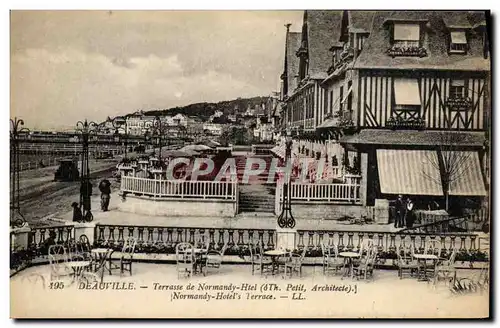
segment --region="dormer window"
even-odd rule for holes
[[[393,33],[394,46],[403,48],[420,47],[420,24],[400,23],[395,23],[394,26],[394,35]]]
[[[406,57],[427,57],[427,51],[423,45],[423,35],[421,32],[421,22],[393,22],[392,45],[387,51],[387,54],[392,57],[397,57],[401,56]]]
[[[467,50],[467,42],[466,35],[465,31],[453,31],[451,32],[450,33],[450,53],[456,53],[465,54]]]

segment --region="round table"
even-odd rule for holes
[[[288,254],[288,252],[284,250],[280,249],[272,249],[274,250],[270,250],[264,251],[263,255],[271,257],[272,263],[272,274],[273,274],[276,272],[274,271],[279,272],[279,265],[280,263],[278,262],[279,258]]]
[[[339,256],[344,258],[344,266],[343,268],[344,272],[343,277],[347,276],[350,273],[352,278],[353,270],[353,259],[358,258],[362,255],[359,254],[361,253],[345,251],[347,252],[341,252],[340,251]],[[346,265],[348,270],[346,270],[345,271]]]
[[[413,254],[413,257],[418,260],[417,261],[423,265],[423,276],[418,278],[421,281],[428,281],[429,279],[427,275],[426,265],[426,261],[430,260],[434,262],[433,263],[435,266],[435,262],[440,259],[437,256],[433,254]]]
[[[89,261],[70,261],[66,263],[68,267],[72,268],[73,272],[73,277],[72,282],[71,284],[77,281],[81,276],[83,272],[86,267],[90,266],[91,262]]]

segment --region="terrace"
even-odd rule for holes
[[[31,267],[11,278],[10,285],[14,297],[11,304],[11,316],[37,318],[64,317],[77,318],[81,317],[192,318],[222,317],[231,318],[265,317],[270,318],[305,318],[309,317],[324,318],[477,318],[488,316],[488,291],[456,295],[442,284],[436,286],[409,278],[399,279],[396,271],[376,270],[373,281],[359,281],[323,274],[321,267],[305,266],[302,276],[284,279],[280,276],[269,276],[263,277],[259,274],[252,275],[249,265],[237,265],[223,264],[218,272],[209,272],[206,276],[196,275],[190,278],[178,277],[175,264],[134,263],[132,275],[105,275],[103,282],[114,282],[127,287],[131,283],[135,290],[104,290],[78,289],[78,285],[52,290],[48,279],[50,269],[48,265]],[[215,299],[220,292],[200,290],[200,284],[219,286],[222,284],[238,286],[240,290],[233,292],[221,292],[229,299]],[[241,291],[243,284],[260,287],[275,283],[281,291]],[[160,290],[158,285],[183,286],[183,291]],[[209,299],[181,299],[189,295],[213,296]],[[462,277],[474,275],[473,270],[459,270],[458,275]],[[320,291],[322,287],[334,287],[338,291]],[[185,291],[189,282],[196,287],[193,291]],[[47,300],[41,308],[40,300]],[[300,288],[306,292],[296,292]]]

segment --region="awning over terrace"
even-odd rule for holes
[[[450,180],[449,194],[456,196],[487,196],[487,192],[485,186],[478,154],[477,152],[469,151],[446,151],[442,153],[444,165],[448,166],[447,171],[449,172]]]
[[[436,151],[422,150],[407,150],[377,149],[377,161],[381,192],[385,194],[423,195],[442,196],[443,191],[439,169],[438,155]]]

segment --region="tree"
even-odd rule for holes
[[[466,135],[462,133],[449,131],[447,132],[441,132],[436,136],[437,152],[437,156],[432,155],[427,155],[426,158],[430,166],[440,172],[440,175],[434,176],[429,172],[424,169],[422,171],[424,177],[437,183],[441,183],[442,184],[445,201],[445,208],[447,212],[449,208],[449,198],[450,188],[453,183],[459,179],[461,175],[465,173],[471,164],[470,158],[472,153],[465,151],[459,151],[458,149],[465,141]]]

